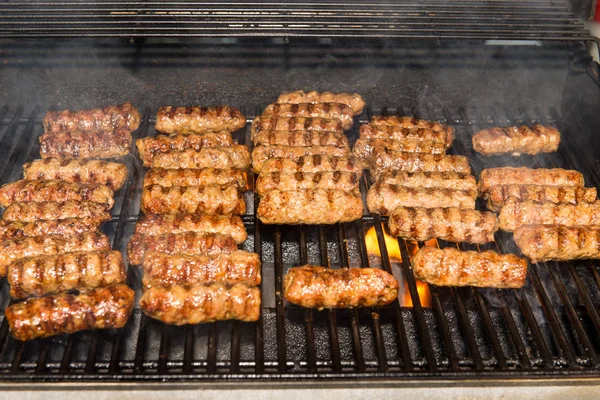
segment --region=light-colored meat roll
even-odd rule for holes
[[[279,103],[289,103],[293,104],[300,103],[320,103],[329,102],[340,103],[348,105],[351,107],[355,115],[361,114],[365,106],[365,102],[360,94],[354,93],[349,93],[341,92],[337,93],[325,91],[326,92],[320,92],[314,91],[306,92],[302,90],[284,93],[280,95],[277,101]]]
[[[199,152],[193,149],[187,149],[179,152],[161,153],[155,155],[151,164],[151,168],[179,169],[186,168],[210,168],[223,169],[234,168],[246,171],[250,166],[250,154],[248,148],[242,145],[234,145],[225,147],[202,148]]]
[[[328,146],[312,146],[300,147],[278,146],[257,146],[252,152],[252,165],[254,173],[260,173],[265,162],[270,159],[277,158],[284,158],[292,160],[298,160],[303,157],[318,155],[330,157],[337,157],[348,156],[350,152],[348,149],[342,147]]]
[[[55,133],[48,133],[39,137],[40,147],[40,154],[42,158],[77,159],[102,158],[115,158],[127,155],[131,150],[132,140],[131,131],[124,129],[110,131],[92,131],[86,132],[74,131],[70,131]]]
[[[343,126],[341,121],[337,119],[319,118],[293,117],[289,118],[272,116],[259,116],[254,119],[251,126],[251,139],[254,143],[256,135],[263,131],[279,130],[282,131],[294,131],[298,130],[309,131],[319,131],[324,132],[328,131],[332,132],[343,133]]]
[[[600,259],[600,226],[578,226],[570,227],[559,225],[523,225],[514,230],[514,239],[521,252],[533,262],[556,261],[564,261],[580,259]]]
[[[44,117],[43,124],[45,133],[57,133],[67,131],[111,131],[115,129],[126,129],[130,131],[135,131],[139,126],[141,118],[137,109],[128,101],[121,105],[113,105],[100,108],[76,111],[65,110],[61,111],[51,111],[46,113]]]
[[[256,192],[261,196],[273,190],[285,191],[307,189],[318,189],[339,190],[358,193],[360,180],[357,174],[352,172],[332,171],[326,171],[324,172],[306,172],[284,173],[278,172],[264,173],[260,174],[256,182]]]
[[[75,218],[90,219],[99,222],[104,222],[110,220],[111,216],[106,205],[89,201],[81,201],[70,200],[63,202],[40,202],[12,203],[4,212],[2,218],[7,221],[16,221],[31,222],[39,220],[60,220],[70,218]]]
[[[214,214],[218,215],[235,214],[244,214],[246,211],[246,204],[242,193],[236,185],[230,184],[226,185],[191,186],[183,187],[178,186],[164,187],[157,185],[148,186],[143,189],[141,203],[141,210],[147,214]]]
[[[468,158],[464,156],[446,155],[436,155],[430,154],[401,152],[380,148],[373,149],[372,166],[372,173],[377,176],[386,170],[400,170],[408,172],[415,172],[419,171],[426,172],[454,172],[466,174],[470,174],[471,170]]]
[[[275,158],[267,160],[263,165],[261,170],[261,174],[265,174],[275,172],[289,173],[304,172],[315,172],[336,171],[351,172],[362,175],[363,169],[363,165],[356,157],[352,156],[343,157],[331,156],[314,155],[301,157],[297,160],[292,160],[284,158]]]
[[[419,188],[444,188],[458,190],[467,190],[477,192],[478,190],[476,179],[473,175],[458,173],[450,171],[442,172],[409,172],[398,170],[389,170],[380,174],[377,182],[384,184],[400,185],[408,187]]]
[[[555,186],[510,184],[512,185],[499,185],[491,187],[488,193],[488,209],[495,211],[499,211],[508,199],[511,198],[521,201],[533,201],[541,203],[546,202],[560,204],[577,204],[583,202],[594,202],[597,198],[597,192],[596,188],[586,188],[574,186]]]
[[[224,185],[233,184],[241,190],[246,190],[248,185],[246,172],[236,169],[231,168],[225,169],[205,168],[195,169],[176,169],[150,168],[144,177],[143,186],[159,185],[164,187],[179,186],[195,186],[218,185]]]
[[[541,203],[529,201],[520,202],[514,199],[508,199],[499,214],[499,225],[501,230],[510,232],[523,225],[537,224],[575,226],[600,225],[600,201],[596,201],[591,203],[567,204]]]
[[[183,107],[179,107],[167,106],[159,108],[156,117],[156,122],[155,127],[157,131],[169,134],[179,134],[204,133],[214,131],[228,131],[232,132],[240,129],[244,127],[246,123],[246,119],[239,109],[230,106],[222,105],[224,106],[206,107],[197,106]]]
[[[412,153],[445,154],[446,148],[443,143],[431,141],[409,140],[377,139],[358,139],[355,144],[352,152],[367,165],[370,164],[374,148],[382,148],[396,151]]]
[[[492,155],[509,153],[515,156],[526,154],[534,155],[540,153],[545,153],[557,151],[561,138],[560,132],[556,129],[552,127],[536,124],[531,127],[525,126],[500,127],[482,130],[476,133],[472,138],[472,144],[475,151],[487,156]]]
[[[450,126],[434,121],[424,120],[406,116],[372,116],[370,123],[373,126],[392,126],[413,129],[420,129],[418,128],[442,131],[454,134],[454,128]]]
[[[492,186],[513,184],[526,185],[566,186],[575,186],[584,187],[584,177],[580,172],[573,170],[567,170],[558,168],[552,169],[543,169],[545,168],[532,169],[525,167],[501,167],[482,170],[479,179],[479,190],[487,199],[487,193]]]
[[[307,131],[303,130],[291,131],[263,130],[256,134],[253,141],[255,146],[265,145],[280,146],[292,146],[296,147],[317,146],[335,146],[349,149],[348,137],[344,133],[325,131]]]
[[[401,141],[408,140],[443,143],[447,149],[451,146],[454,139],[454,130],[436,130],[425,128],[408,128],[399,126],[383,125],[376,126],[368,124],[361,125],[359,130],[361,139],[384,140],[399,140]]]
[[[15,202],[42,202],[46,201],[59,202],[63,202],[68,200],[81,201],[89,201],[106,205],[108,209],[112,208],[114,201],[113,197],[114,193],[108,186],[97,184],[86,184],[74,183],[58,180],[31,181],[25,180],[21,180],[9,183],[0,187],[0,205],[6,207]]]
[[[346,104],[340,103],[326,102],[328,103],[276,103],[268,105],[264,110],[262,116],[273,116],[289,118],[293,117],[319,118],[337,119],[341,121],[344,129],[351,129],[353,122],[353,109]]]

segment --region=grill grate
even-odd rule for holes
[[[263,312],[258,323],[223,322],[185,327],[166,326],[145,316],[136,308],[128,325],[120,331],[84,332],[24,343],[12,340],[3,316],[0,325],[0,380],[13,382],[100,381],[226,381],[238,379],[265,381],[363,379],[490,379],[568,377],[599,377],[600,279],[597,262],[585,261],[531,265],[526,288],[515,290],[427,287],[413,277],[409,258],[423,244],[389,237],[383,217],[365,215],[361,221],[328,227],[263,226],[255,217],[256,197],[247,192],[250,214],[242,216],[250,237],[241,247],[258,253],[263,261]],[[468,155],[476,174],[485,166],[516,165],[574,168],[584,173],[588,185],[600,186],[600,178],[575,147],[556,110],[531,114],[524,110],[516,115],[504,115],[500,112],[481,114],[476,110],[380,109],[376,113],[409,115],[433,119],[457,126],[457,141],[451,152]],[[285,304],[282,297],[282,278],[291,266],[310,262],[335,268],[376,266],[394,274],[402,284],[398,302],[379,309],[316,311]],[[539,123],[557,124],[564,132],[560,153],[506,160],[477,156],[470,147],[470,135],[478,129],[497,124]],[[0,169],[2,183],[20,178],[22,164],[40,154],[36,137],[42,131],[39,107],[26,115],[23,108],[0,108],[0,152],[4,157]],[[117,193],[113,219],[102,228],[112,237],[114,249],[124,250],[138,216],[143,170],[135,155],[124,158],[131,172],[125,188]],[[464,250],[495,249],[506,252],[518,251],[509,235],[499,233],[496,243],[480,246],[439,242],[439,246],[457,246]],[[151,108],[145,108],[137,137],[154,134]],[[139,270],[130,268],[127,281],[141,295],[141,278]],[[0,308],[9,303],[7,283],[0,285]],[[237,140],[249,142],[249,128]],[[361,181],[361,193],[366,194],[368,179]],[[243,109],[248,116],[261,107]],[[356,126],[350,140],[357,137]]]

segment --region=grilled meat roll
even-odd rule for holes
[[[471,169],[469,163],[468,158],[464,156],[444,155],[438,155],[419,153],[412,153],[400,152],[382,148],[376,148],[373,150],[372,163],[372,171],[376,177],[382,172],[386,170],[402,170],[408,172],[415,172],[419,171],[426,172],[454,172],[466,174],[471,174]]]
[[[103,287],[75,295],[64,293],[46,297],[29,299],[23,302],[9,306],[6,310],[6,316],[12,336],[17,340],[23,341],[47,337],[63,333],[70,334],[83,330],[121,328],[126,325],[134,305],[134,291],[124,284],[118,284],[107,287]]]
[[[246,211],[246,204],[242,193],[236,185],[230,184],[228,185],[186,186],[180,186],[164,187],[157,185],[148,186],[143,189],[141,203],[141,210],[147,214],[175,214],[182,213],[197,214],[197,213],[222,215],[229,214],[244,214]]]
[[[152,163],[155,154],[162,153],[178,152],[188,149],[192,149],[199,151],[203,148],[210,147],[230,146],[234,144],[233,138],[229,132],[225,131],[209,132],[202,134],[198,134],[178,135],[180,134],[164,135],[160,134],[153,137],[147,137],[136,140],[136,144],[139,154],[144,166],[149,167]]]
[[[411,153],[446,154],[446,147],[443,143],[431,141],[409,140],[377,139],[358,139],[353,148],[353,153],[367,165],[369,164],[372,157],[373,150],[376,148],[382,148],[397,151]]]
[[[263,165],[267,160],[274,158],[284,158],[292,160],[298,160],[303,157],[310,156],[319,155],[331,157],[334,156],[340,157],[349,155],[349,150],[345,148],[332,146],[312,146],[300,147],[278,146],[257,146],[252,152],[252,161],[253,171],[256,173],[260,173]]]
[[[76,159],[99,158],[114,158],[124,156],[130,153],[132,141],[131,131],[124,129],[110,131],[91,131],[87,132],[71,131],[55,133],[47,133],[39,137],[40,147],[40,154],[42,158]]]
[[[298,267],[291,268],[284,278],[284,296],[288,302],[308,308],[316,308],[320,309],[329,308],[377,307],[384,306],[392,302],[397,298],[399,286],[398,281],[390,274],[382,270],[370,268],[346,268],[334,270],[317,266],[306,265]]]
[[[373,126],[394,126],[412,129],[419,128],[435,130],[437,131],[454,132],[454,128],[450,126],[433,121],[426,120],[405,116],[372,116],[370,123]]]
[[[164,215],[147,215],[141,216],[136,224],[134,231],[135,235],[145,235],[152,236],[190,232],[222,234],[222,235],[231,236],[238,244],[245,242],[247,235],[243,222],[239,216],[225,215],[227,216],[198,214],[182,214],[170,215],[166,214]]]
[[[61,180],[74,183],[95,184],[100,184],[105,185],[115,191],[119,189],[124,184],[128,173],[127,168],[124,164],[99,160],[62,160],[54,158],[41,159],[26,163],[23,167],[24,175],[24,180]]]
[[[153,168],[179,169],[184,168],[212,168],[223,169],[234,168],[246,171],[250,166],[250,154],[247,147],[243,145],[234,145],[226,147],[203,148],[199,151],[192,149],[187,149],[180,152],[166,153],[155,154],[151,166]]]
[[[303,131],[305,130],[292,131],[262,130],[254,136],[254,146],[266,145],[279,146],[292,146],[296,147],[317,146],[334,146],[349,149],[348,137],[344,133],[325,131]]]
[[[143,186],[159,185],[164,187],[179,186],[193,186],[222,185],[233,184],[243,191],[247,189],[248,185],[246,174],[242,171],[237,169],[218,169],[212,168],[190,169],[174,169],[150,168],[144,177]]]
[[[159,108],[156,117],[156,122],[155,127],[157,131],[170,134],[178,134],[203,133],[213,131],[236,131],[244,127],[246,123],[246,119],[239,109],[229,106],[206,107],[195,106],[187,107],[179,107],[167,106]]]
[[[561,136],[559,131],[552,127],[537,124],[531,127],[525,126],[500,127],[482,130],[476,133],[472,138],[472,143],[474,151],[487,155],[510,153],[514,156],[518,156],[522,154],[528,154],[533,155],[541,153],[553,152],[557,150],[560,142]]]
[[[261,293],[259,287],[251,287],[239,283],[230,287],[220,283],[215,283],[208,285],[199,284],[190,287],[174,286],[168,288],[160,287],[155,287],[145,290],[140,300],[140,306],[144,312],[152,318],[159,320],[167,324],[178,325],[206,323],[222,320],[230,320],[234,319],[248,322],[257,321],[260,316]]]
[[[351,128],[353,123],[353,109],[348,105],[342,103],[326,102],[324,103],[276,103],[268,105],[263,111],[262,116],[273,116],[287,118],[296,117],[337,119],[341,121],[343,129],[347,130]]]
[[[493,242],[495,233],[498,229],[498,222],[496,217],[493,213],[453,207],[445,208],[403,207],[397,207],[392,211],[389,221],[389,229],[392,234],[407,239],[424,241],[434,238],[455,242],[465,242],[479,244]]]
[[[229,285],[240,283],[252,286],[261,284],[261,265],[259,256],[255,253],[239,250],[229,254],[200,255],[178,254],[167,254],[149,251],[143,261],[142,267],[144,272],[143,277],[143,284],[146,289],[154,287],[168,287],[180,285],[187,286],[198,284],[209,284],[218,282]]]
[[[363,166],[357,158],[352,156],[345,157],[314,155],[301,157],[297,160],[292,160],[284,158],[276,158],[270,159],[264,163],[261,170],[261,174],[265,174],[275,172],[293,172],[302,172],[304,173],[313,172],[336,171],[351,172],[362,175]]]
[[[320,118],[293,117],[289,118],[273,116],[259,116],[254,119],[251,126],[251,140],[254,142],[256,135],[263,131],[279,130],[280,131],[293,131],[297,130],[310,131],[319,131],[323,132],[328,131],[340,133],[343,133],[343,126],[341,121],[336,119]]]
[[[280,95],[277,101],[279,103],[288,103],[292,104],[303,103],[327,103],[329,102],[346,104],[352,108],[354,115],[361,114],[365,105],[365,102],[359,94],[355,93],[349,93],[341,92],[337,93],[329,92],[320,92],[314,91],[306,92],[302,90],[284,93]]]
[[[570,204],[539,203],[531,201],[520,202],[514,199],[508,199],[502,208],[499,214],[499,224],[501,230],[510,232],[523,225],[537,224],[575,226],[600,225],[600,201],[588,203]]]
[[[169,233],[161,235],[151,236],[134,234],[128,245],[128,249],[127,253],[130,264],[137,265],[142,263],[147,252],[158,252],[168,254],[199,254],[212,255],[222,253],[231,253],[237,250],[237,243],[232,237],[219,234],[188,231],[180,233]]]
[[[575,186],[584,187],[584,177],[580,172],[573,170],[567,170],[558,168],[552,169],[543,169],[545,168],[532,169],[525,167],[501,167],[482,170],[479,179],[479,191],[487,197],[487,193],[492,186],[513,184],[526,185],[565,186]]]
[[[560,225],[523,225],[514,230],[514,239],[521,252],[533,262],[540,262],[553,260],[558,261],[564,261],[580,259],[600,259],[600,227],[596,226],[584,226],[568,227]]]
[[[60,220],[38,220],[29,222],[0,220],[0,240],[39,236],[57,235],[62,236],[69,236],[97,230],[101,222],[90,218],[85,219],[79,218],[68,218]]]
[[[332,171],[325,171],[323,172],[304,172],[289,173],[273,172],[265,174],[261,173],[256,182],[256,192],[261,196],[270,191],[276,190],[283,191],[307,189],[319,189],[340,190],[348,192],[358,192],[360,183],[358,175],[352,172]]]
[[[398,170],[383,171],[376,182],[387,184],[399,185],[416,188],[444,188],[458,190],[465,190],[477,192],[477,183],[475,177],[469,174],[463,174],[450,171],[444,172],[409,172]]]
[[[474,209],[477,196],[477,192],[440,188],[414,188],[396,185],[376,183],[370,187],[367,196],[367,206],[370,212],[388,216],[392,211],[398,207],[423,207],[428,208],[455,207],[467,209]]]
[[[43,202],[13,203],[5,209],[2,218],[7,221],[16,221],[31,222],[39,220],[60,220],[70,218],[75,218],[90,219],[100,223],[111,219],[111,216],[105,204],[101,204],[88,201],[81,201],[70,200],[63,202]]]
[[[114,203],[113,197],[114,193],[110,188],[104,185],[96,184],[86,184],[74,183],[58,180],[33,181],[23,180],[8,183],[0,187],[0,204],[4,207],[16,202],[42,202],[46,201],[63,202],[68,200],[83,201],[90,201],[96,203],[105,204],[110,210]]]
[[[447,149],[451,146],[454,139],[454,130],[436,130],[425,128],[408,128],[399,126],[383,125],[376,126],[368,124],[364,124],[360,126],[359,135],[361,139],[383,140],[418,141],[443,143]]]
[[[258,218],[265,224],[306,224],[310,225],[327,224],[332,224],[340,222],[350,222],[361,218],[363,213],[363,205],[359,195],[338,190],[312,189],[304,189],[292,191],[272,191],[267,193],[261,198],[257,211]]]
[[[495,211],[499,211],[508,198],[513,198],[520,201],[533,201],[541,203],[547,202],[561,204],[577,204],[583,202],[594,202],[597,198],[597,192],[596,188],[588,188],[572,186],[555,186],[510,184],[512,185],[501,185],[493,186],[489,189],[488,196],[488,209]]]
[[[455,248],[447,248],[441,249],[429,247],[423,247],[415,255],[412,260],[414,276],[418,279],[437,286],[469,286],[503,288],[519,288],[525,285],[528,265],[527,261],[512,254],[499,254],[491,250],[481,252],[471,251],[461,251]]]
[[[68,110],[47,112],[44,118],[43,123],[45,133],[57,133],[67,131],[111,131],[117,129],[125,129],[131,131],[135,131],[139,126],[141,118],[137,109],[128,101],[121,105],[113,105],[102,108],[91,109],[78,111],[72,111]]]
[[[87,232],[77,235],[64,237],[62,236],[46,236],[30,237],[15,239],[8,239],[0,242],[0,276],[6,276],[7,268],[12,261],[27,257],[33,257],[43,255],[53,255],[65,253],[101,250],[110,250],[110,242],[107,236],[99,232]]]
[[[126,278],[126,272],[122,254],[118,251],[92,251],[88,252],[78,252],[54,255],[46,255],[16,260],[8,266],[7,276],[10,287],[10,294],[12,298],[21,299],[33,296],[37,297],[76,289],[82,291],[124,282]]]

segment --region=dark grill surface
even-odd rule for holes
[[[25,343],[12,340],[3,316],[0,325],[0,381],[201,381],[222,382],[238,379],[275,382],[353,379],[465,379],[474,378],[507,379],[562,377],[599,377],[600,325],[600,276],[597,262],[585,261],[531,265],[526,286],[519,290],[427,287],[413,277],[408,257],[424,244],[387,237],[380,217],[365,215],[361,221],[328,227],[281,227],[261,225],[252,212],[243,217],[250,237],[242,248],[260,253],[263,263],[263,315],[258,323],[223,322],[174,328],[147,318],[136,308],[126,328],[118,331],[78,333]],[[469,155],[476,174],[484,167],[510,165],[574,168],[584,173],[588,186],[600,186],[600,178],[569,139],[575,132],[566,131],[556,110],[527,110],[512,116],[499,112],[481,114],[476,110],[404,109],[387,108],[368,111],[364,119],[374,113],[411,115],[447,122],[457,127],[457,139],[451,153]],[[315,311],[285,304],[282,298],[282,277],[290,267],[308,262],[336,268],[373,266],[393,272],[402,285],[398,303],[379,309]],[[473,154],[469,138],[475,130],[499,124],[539,123],[554,124],[563,130],[564,141],[558,153],[534,158],[484,158]],[[0,183],[19,179],[23,162],[39,156],[37,137],[41,132],[42,109],[32,110],[0,108]],[[141,184],[145,172],[133,155],[124,159],[131,171],[126,187],[117,193],[113,220],[102,228],[113,238],[114,248],[124,250],[138,216]],[[497,244],[482,246],[459,244],[460,249],[498,249],[505,252],[518,252],[509,234],[497,234]],[[154,133],[152,115],[157,111],[146,107],[137,137]],[[140,295],[141,272],[130,267],[128,281]],[[0,284],[0,308],[9,303],[7,283]],[[263,107],[252,107],[242,110],[251,118]],[[256,208],[252,192],[246,193],[250,211]],[[243,142],[249,135],[248,128],[236,138]],[[361,189],[365,195],[368,184],[365,178]],[[439,246],[456,246],[441,241]],[[351,138],[357,137],[357,124]]]

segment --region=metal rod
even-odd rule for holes
[[[274,234],[274,250],[275,272],[275,285],[276,307],[277,340],[278,368],[279,372],[284,372],[287,366],[286,359],[286,343],[285,320],[285,312],[283,300],[283,267],[281,241],[281,232],[279,226],[276,226]]]
[[[313,310],[309,308],[304,310],[305,332],[307,347],[307,367],[310,372],[316,372],[316,356],[314,332],[313,319]],[[308,264],[308,253],[305,227],[301,226],[299,230],[299,240],[300,264],[304,265]]]

